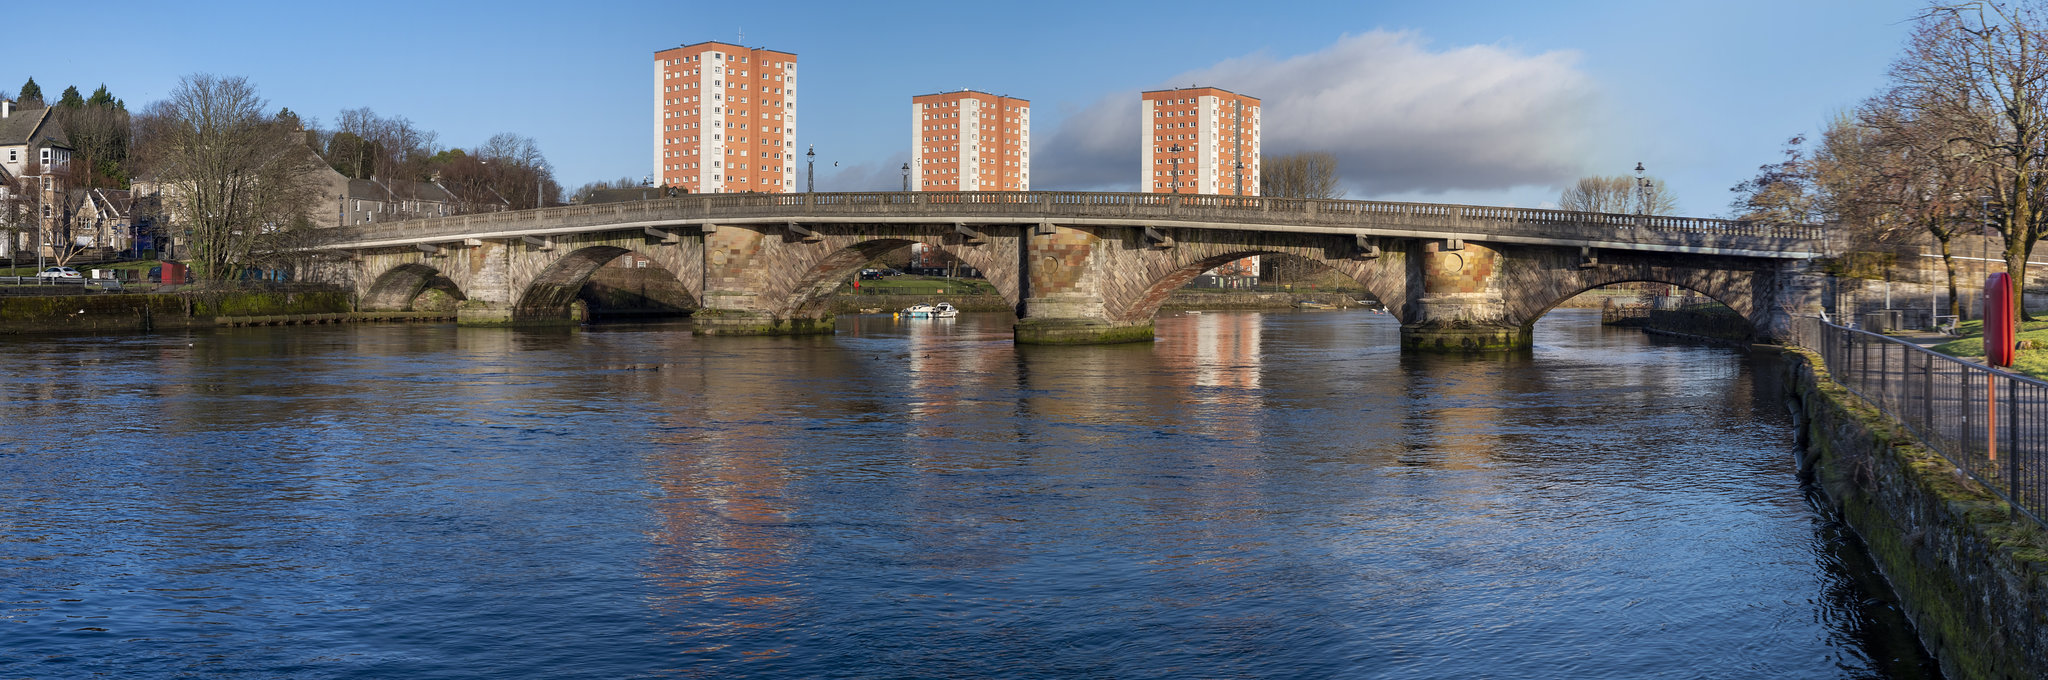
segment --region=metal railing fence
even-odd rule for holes
[[[1950,357],[1894,338],[1828,323],[1817,318],[1799,318],[1794,321],[1794,342],[1817,352],[1834,380],[1900,422],[1930,448],[2038,524],[2048,515],[2048,383]]]

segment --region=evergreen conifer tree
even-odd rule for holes
[[[17,101],[22,109],[41,108],[45,106],[41,89],[31,76],[20,89]]]

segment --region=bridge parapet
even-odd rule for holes
[[[967,221],[986,223],[1139,226],[1317,232],[1585,246],[1612,249],[1743,253],[1751,256],[1802,259],[1816,256],[1821,227],[1686,217],[1628,215],[1535,209],[1435,204],[1183,194],[1072,192],[876,192],[793,194],[710,194],[585,206],[575,206],[355,225],[334,230],[333,248],[370,247],[470,238],[584,231],[640,226],[718,223]]]

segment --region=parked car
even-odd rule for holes
[[[81,273],[75,269],[70,267],[50,267],[37,274],[38,278],[53,279],[74,279],[83,278]]]

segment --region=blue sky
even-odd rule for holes
[[[1349,197],[1532,206],[1555,200],[1562,183],[1581,174],[1624,174],[1639,161],[1668,181],[1686,215],[1724,214],[1731,186],[1776,157],[1780,144],[1877,91],[1921,1],[1694,2],[1648,2],[886,3],[618,2],[252,3],[112,3],[93,6],[106,20],[89,20],[62,2],[9,9],[13,26],[106,26],[110,31],[19,48],[0,67],[0,88],[11,92],[32,75],[52,99],[67,84],[89,91],[102,82],[135,109],[163,96],[183,74],[202,72],[249,77],[271,102],[327,123],[343,108],[364,106],[435,129],[443,146],[473,147],[499,131],[537,138],[565,186],[650,172],[653,51],[716,39],[797,52],[802,75],[797,143],[819,149],[819,190],[895,189],[909,147],[908,97],[966,87],[1033,100],[1034,189],[1126,189],[1137,183],[1135,91],[1199,82],[1266,98],[1267,154],[1317,148],[1337,150]]]

